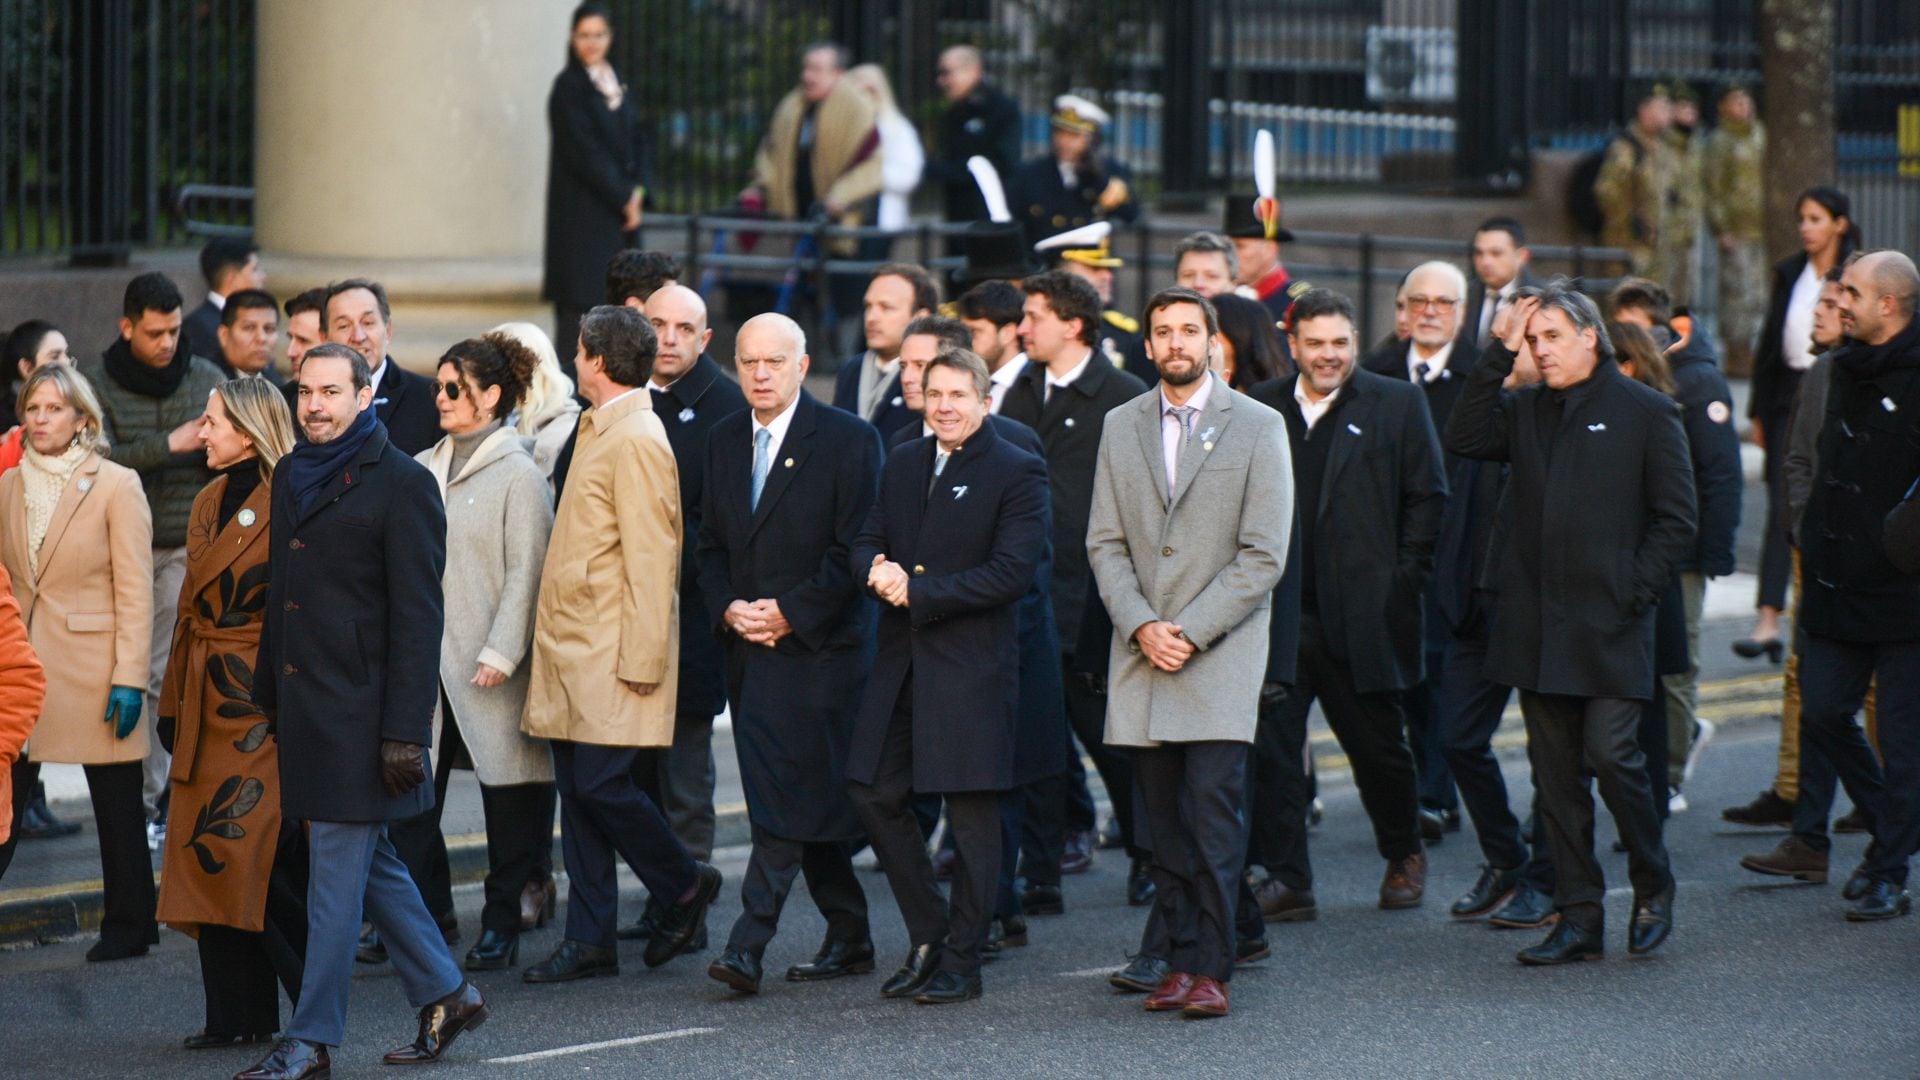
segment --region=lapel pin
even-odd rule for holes
[[[968,485],[958,485],[953,488],[955,501],[964,496],[968,489]]]
[[[1200,435],[1207,449],[1211,450],[1212,440],[1217,428],[1211,426]]]
[[[1362,435],[1362,429],[1349,422],[1346,426],[1351,433],[1355,435]]]
[[[891,400],[891,406],[898,407],[903,404],[903,398],[900,396],[894,396]]]
[[[243,509],[238,513],[237,518],[240,525],[244,528],[251,527],[257,519],[255,512],[250,509]]]
[[[1880,403],[1885,410],[1890,413],[1896,412],[1898,407],[1894,401],[1889,397],[1883,397]]]
[[[1209,452],[1213,449],[1214,445],[1212,442],[1203,442],[1203,451]]]
[[[784,467],[791,468],[795,466],[795,460],[790,457],[784,460]]]
[[[89,491],[93,485],[92,478],[83,478],[78,481],[77,487],[80,492],[85,493]]]
[[[690,407],[681,410],[677,415],[680,422],[684,424],[692,421],[695,417],[695,411]]]
[[[1607,430],[1606,425],[1603,423],[1588,424],[1587,429],[1591,432],[1601,432]]]
[[[1064,419],[1064,426],[1070,428],[1076,425],[1073,417],[1069,417]]]

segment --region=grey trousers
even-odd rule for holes
[[[145,706],[150,744],[143,766],[142,798],[148,821],[157,817],[159,802],[168,785],[171,756],[161,745],[157,732],[160,696],[178,617],[178,603],[187,567],[186,548],[153,548],[152,629],[149,672]]]
[[[1706,579],[1699,571],[1682,571],[1680,577],[1686,624],[1686,638],[1689,661],[1688,671],[1660,676],[1666,703],[1668,747],[1668,779],[1670,789],[1678,790],[1682,784],[1685,764],[1693,739],[1698,705],[1699,645]]]

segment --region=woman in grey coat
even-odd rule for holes
[[[491,333],[456,344],[442,357],[436,378],[436,401],[445,438],[417,457],[438,479],[447,509],[446,617],[441,653],[441,707],[433,751],[437,796],[434,811],[407,824],[410,842],[401,849],[424,892],[438,893],[448,878],[437,822],[451,768],[471,767],[481,783],[489,856],[481,937],[465,957],[468,970],[498,970],[515,964],[522,921],[521,893],[535,886],[550,893],[553,776],[548,746],[520,732],[528,685],[527,657],[533,631],[535,602],[553,518],[550,489],[524,438],[503,420],[522,403],[538,362],[535,353],[509,334]],[[424,852],[421,867],[407,849]]]

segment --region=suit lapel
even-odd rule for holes
[[[1319,433],[1333,440],[1329,447],[1325,474],[1323,478],[1317,515],[1326,511],[1342,470],[1363,441],[1362,437],[1369,424],[1375,396],[1365,391],[1360,373],[1356,372],[1354,378],[1342,392],[1354,395],[1341,409],[1323,419],[1322,423],[1332,425],[1331,429]]]
[[[1156,489],[1162,494],[1164,504],[1169,505],[1162,428],[1164,421],[1161,409],[1163,395],[1157,391],[1140,397],[1136,407],[1136,429],[1140,446],[1151,476],[1155,478]]]
[[[91,455],[75,469],[57,502],[39,553],[37,565],[36,582],[44,576],[63,535],[81,503],[97,484],[98,474],[102,460],[98,455]]]
[[[810,456],[815,425],[815,416],[812,398],[803,393],[788,429],[776,454],[769,462],[768,474],[758,504],[754,509],[749,536],[759,529],[791,482],[794,476]],[[751,499],[751,450],[749,450],[748,492]]]
[[[250,493],[240,509],[224,528],[218,526],[219,505],[229,479],[221,476],[217,481],[218,491],[207,501],[207,516],[204,522],[205,534],[213,538],[211,550],[188,563],[193,571],[187,592],[195,595],[244,555],[256,543],[267,537],[265,522],[272,486],[264,480]]]
[[[1206,409],[1195,418],[1192,436],[1187,441],[1180,452],[1174,488],[1168,504],[1170,510],[1180,502],[1218,439],[1222,437],[1231,419],[1232,392],[1223,381],[1215,380]]]

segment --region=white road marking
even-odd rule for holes
[[[693,1027],[650,1034],[556,1048],[516,1055],[486,1059],[493,1064],[522,1064],[555,1057],[649,1043],[718,1032],[720,1029],[712,1027]]]
[[[1121,969],[1124,965],[1109,964],[1100,967],[1057,973],[1058,977],[1088,977],[1109,975]]]

